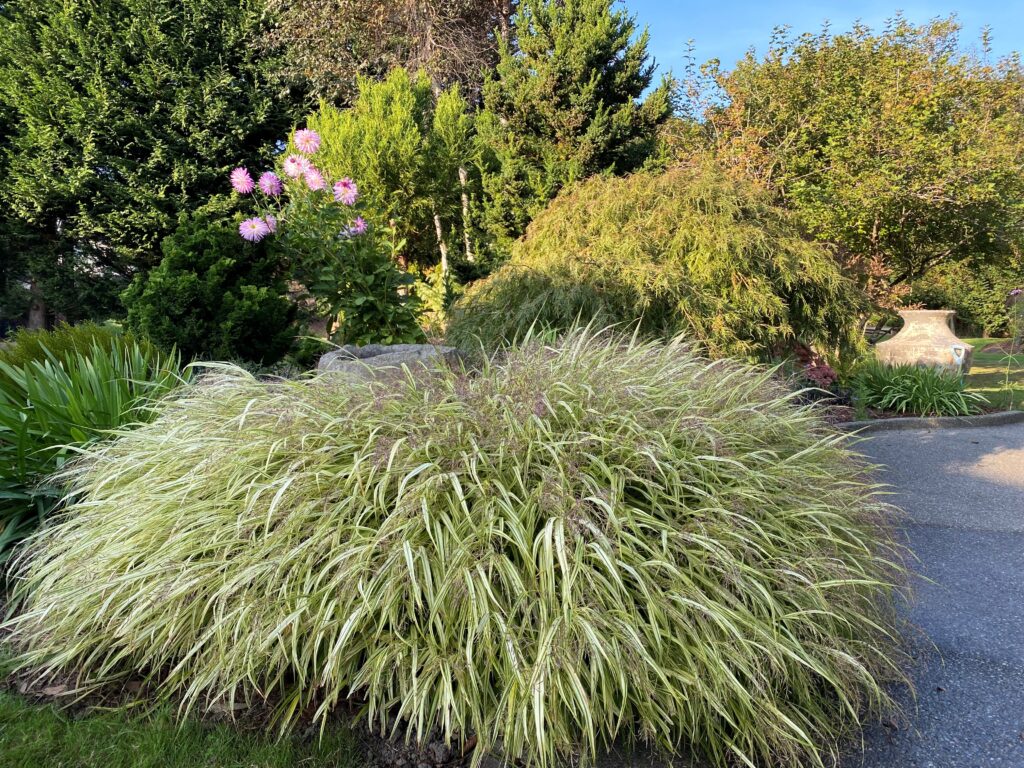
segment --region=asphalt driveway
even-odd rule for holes
[[[909,608],[909,619],[926,634],[931,643],[918,643],[918,666],[910,672],[915,682],[916,700],[908,693],[902,695],[905,718],[869,729],[865,735],[864,752],[849,756],[842,766],[873,768],[1016,768],[1024,766],[1024,423],[1010,426],[877,433],[858,448],[885,469],[883,479],[893,486],[894,500],[909,515],[904,527],[910,546],[918,558],[914,602]]]

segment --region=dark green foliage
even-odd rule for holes
[[[302,296],[314,309],[317,316],[326,319],[329,336],[337,343],[358,345],[411,343],[423,340],[423,333],[418,323],[419,301],[409,290],[415,278],[397,266],[402,244],[394,229],[370,225],[362,235],[345,234],[363,208],[359,202],[354,208],[336,203],[330,191],[309,191],[303,181],[287,181],[282,207],[273,209],[278,219],[278,229],[271,239],[289,258],[292,276],[307,292]]]
[[[80,333],[65,328],[53,335],[55,353],[38,358],[38,350],[46,345],[46,336],[28,335],[23,339],[23,350],[13,349],[12,358],[27,360],[18,366],[0,360],[0,561],[6,559],[12,546],[34,530],[55,507],[65,491],[62,486],[51,481],[50,476],[83,447],[104,437],[107,431],[149,418],[150,412],[143,407],[147,399],[161,395],[181,382],[178,359],[158,354],[152,347],[121,336],[102,333],[91,327]]]
[[[268,364],[276,362],[287,352],[295,337],[295,305],[289,300],[280,253],[273,250],[271,240],[250,244],[240,238],[235,221],[216,208],[185,218],[176,231],[162,242],[163,259],[152,272],[138,276],[122,297],[128,313],[128,325],[164,349],[176,348],[187,359],[237,360]]]
[[[472,286],[454,309],[448,339],[469,349],[481,342],[489,349],[522,335],[535,324],[544,329],[564,330],[577,323],[638,325],[644,334],[671,336],[681,331],[716,355],[735,355],[763,359],[782,352],[796,340],[812,345],[830,357],[857,347],[858,295],[824,250],[804,240],[789,216],[751,185],[727,180],[711,166],[696,169],[678,168],[661,174],[639,173],[627,178],[598,177],[567,191],[533,222],[525,238],[515,245],[511,261],[488,279]]]
[[[862,365],[855,373],[852,381],[855,401],[858,407],[924,416],[963,416],[978,412],[988,402],[983,396],[972,392],[966,392],[963,377],[959,374],[938,369],[911,365],[888,366],[872,359]]]
[[[952,309],[956,311],[957,328],[961,335],[976,335],[995,336],[1012,335],[1013,311],[1007,297],[1011,290],[1024,286],[1024,255],[1011,255],[1003,259],[987,263],[982,260],[969,260],[939,265],[914,282],[908,300],[931,309]]]
[[[522,0],[513,22],[513,36],[500,41],[500,62],[484,88],[484,109],[478,122],[480,137],[492,164],[484,178],[487,197],[486,224],[501,248],[524,232],[527,224],[565,185],[601,171],[627,172],[641,167],[655,149],[656,129],[671,114],[674,83],[667,79],[645,97],[644,93],[653,80],[653,66],[647,57],[648,32],[638,32],[634,19],[609,0]]]
[[[285,132],[293,119],[293,105],[268,88],[265,71],[273,63],[254,55],[251,49],[263,26],[261,0],[40,0],[10,4],[0,20],[0,102],[7,104],[10,135],[4,190],[5,210],[30,227],[34,246],[20,272],[33,278],[50,307],[71,319],[119,312],[118,295],[135,274],[157,264],[160,241],[176,227],[181,212],[195,210],[215,192],[226,189],[225,174],[236,161],[270,157],[274,139]]]

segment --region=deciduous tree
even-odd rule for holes
[[[1018,54],[998,61],[963,51],[955,19],[939,20],[918,27],[897,16],[880,33],[858,24],[850,32],[794,35],[778,29],[765,56],[748,55],[728,72],[713,62],[704,70],[718,90],[704,114],[708,142],[735,173],[754,177],[773,190],[778,200],[797,212],[806,229],[828,244],[878,304],[898,304],[909,282],[940,263],[969,259],[1002,259],[1024,238],[1024,71]]]
[[[268,8],[276,23],[264,41],[273,50],[285,51],[278,74],[284,82],[312,96],[344,107],[357,96],[359,77],[381,79],[396,66],[427,73],[436,91],[459,82],[470,96],[475,98],[486,72],[496,61],[498,32],[507,31],[514,4],[513,0],[269,0]]]

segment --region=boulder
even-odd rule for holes
[[[361,378],[368,378],[376,376],[383,370],[419,366],[427,368],[434,368],[441,365],[456,366],[462,362],[461,353],[453,347],[424,344],[408,344],[386,345],[373,344],[364,346],[346,345],[325,354],[318,363],[317,370],[321,373],[340,373]]]

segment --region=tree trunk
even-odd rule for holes
[[[502,37],[507,40],[510,38],[511,26],[511,18],[514,13],[513,3],[512,0],[498,0],[499,4],[499,31]]]
[[[460,166],[458,170],[461,193],[464,245],[466,260],[471,263],[475,261],[475,256],[472,250],[470,234],[470,211],[468,190],[468,170],[464,167]]]
[[[33,330],[45,329],[47,326],[47,306],[45,301],[39,292],[37,283],[33,277],[30,282],[30,292],[32,299],[28,312],[27,325],[28,329]]]
[[[439,215],[435,212],[434,217],[434,221],[440,256],[440,264],[442,276],[447,277],[448,273],[448,249],[444,237],[442,223]]]

